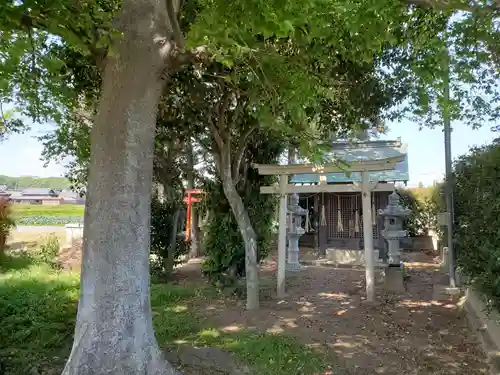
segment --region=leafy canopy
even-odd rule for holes
[[[202,46],[206,53],[229,68],[246,65],[245,69],[235,69],[229,78],[233,81],[253,80],[255,89],[251,97],[258,105],[257,114],[264,124],[302,126],[324,113],[326,103],[341,99],[344,91],[337,88],[344,77],[325,74],[331,69],[346,61],[370,67],[379,80],[389,87],[394,101],[403,104],[394,115],[413,113],[421,123],[437,125],[437,115],[443,106],[443,88],[447,77],[446,50],[450,51],[452,91],[452,101],[449,109],[454,119],[465,119],[475,126],[497,117],[498,94],[494,83],[498,77],[498,53],[497,10],[479,5],[458,16],[451,7],[463,8],[462,2],[452,3],[437,1],[366,0],[311,0],[300,2],[262,1],[191,0],[184,3],[180,23],[186,37],[188,50]],[[95,103],[98,87],[96,73],[120,33],[112,28],[112,22],[121,5],[121,1],[90,0],[69,2],[57,0],[0,0],[0,58],[4,67],[0,73],[0,102],[13,104],[36,121],[54,120],[61,124],[73,109],[87,104],[90,96]],[[75,60],[79,60],[79,71],[73,70]],[[82,87],[85,76],[88,83]],[[304,66],[315,68],[304,70]]]

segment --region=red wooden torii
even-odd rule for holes
[[[185,193],[185,197],[183,201],[187,204],[186,224],[185,235],[186,241],[189,241],[191,236],[191,230],[192,210],[192,204],[201,202],[202,198],[195,195],[199,195],[204,194],[204,191],[200,189],[186,189]]]

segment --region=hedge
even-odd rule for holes
[[[455,192],[455,231],[454,235],[458,257],[458,264],[462,272],[467,275],[475,288],[487,297],[490,307],[500,308],[500,168],[500,142],[496,140],[490,145],[472,148],[469,153],[458,158],[454,166]]]
[[[443,185],[439,184],[432,185],[434,186],[413,188],[405,188],[397,190],[402,204],[411,210],[411,213],[405,222],[405,229],[408,230],[408,235],[412,237],[428,235],[431,230],[442,236],[442,230],[437,224],[437,217],[439,212],[445,212],[445,207],[442,196]]]
[[[15,220],[16,225],[21,226],[42,226],[63,225],[71,223],[83,223],[83,216],[27,216],[23,217],[17,218]]]

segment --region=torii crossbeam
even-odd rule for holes
[[[370,182],[368,173],[395,169],[397,164],[405,160],[405,155],[388,158],[376,160],[360,160],[351,162],[347,165],[331,164],[321,166],[310,164],[281,165],[273,164],[254,164],[253,167],[258,170],[260,175],[272,175],[279,176],[279,188],[272,186],[261,187],[261,194],[280,194],[279,221],[278,260],[277,293],[279,297],[285,296],[286,235],[287,194],[294,192],[311,192],[334,191],[332,185],[326,185],[326,173],[344,173],[361,172],[361,184],[353,188],[362,192],[363,226],[366,280],[366,293],[368,301],[374,301],[375,296],[374,279],[374,271],[375,265],[371,219],[372,215],[371,190],[377,189],[377,185]],[[312,174],[320,175],[320,185],[301,186],[297,191],[296,186],[288,184],[288,176],[299,174]]]

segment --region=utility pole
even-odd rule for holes
[[[456,288],[455,265],[455,252],[453,240],[454,209],[453,190],[453,177],[452,166],[451,143],[451,132],[450,93],[450,60],[449,51],[447,47],[444,62],[444,73],[443,104],[442,114],[444,129],[445,163],[445,182],[446,218],[449,273],[450,288]]]

